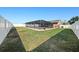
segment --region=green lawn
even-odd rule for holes
[[[19,36],[15,27],[13,27],[7,35],[5,39],[3,41],[1,45],[0,43],[0,52],[22,52],[26,51],[22,42]]]
[[[37,47],[41,44],[46,41],[51,37],[54,36],[63,30],[64,29],[56,29],[43,31],[35,31],[30,29],[24,28],[20,27],[22,28],[16,28],[19,34],[24,46],[26,50],[27,51],[31,51]]]
[[[58,52],[56,51],[61,52],[73,52],[71,51],[75,52],[79,52],[79,40],[76,36],[71,29],[65,29],[63,30],[57,34],[51,37],[45,42],[33,50],[34,51],[43,52],[47,52],[45,51],[50,52],[56,52],[54,51]]]
[[[17,28],[13,27],[8,34],[0,46],[0,51],[3,51],[8,52],[6,51],[13,52],[21,52],[28,51],[37,52],[35,51],[40,52],[53,52],[58,51],[59,52],[64,51],[65,53],[65,51],[69,52],[74,51],[75,53],[75,51],[79,52],[79,40],[71,29],[54,29],[42,31],[37,31],[29,29],[25,27],[23,27]]]

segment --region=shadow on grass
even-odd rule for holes
[[[18,34],[15,28],[13,27],[10,31],[7,36],[4,40],[0,46],[0,51],[3,52],[25,52],[26,51],[24,47]]]
[[[79,50],[79,41],[75,34],[74,33],[71,29],[65,29],[56,35],[52,37],[42,44],[33,50],[31,51],[34,52],[78,52]]]

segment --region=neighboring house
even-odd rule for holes
[[[79,40],[79,20],[77,21],[71,25],[71,28],[78,38]]]
[[[35,20],[37,21],[33,21],[25,23],[26,25],[26,27],[37,28],[45,28],[43,27],[48,28],[69,28],[71,26],[69,24],[64,22],[60,20],[47,21],[41,20]]]
[[[69,24],[66,22],[64,22],[60,20],[54,20],[50,23],[52,23],[52,27],[55,28],[70,28],[70,24]]]
[[[30,27],[33,28],[31,27],[36,28],[50,28],[52,24],[51,22],[42,20],[35,20],[37,21],[33,21],[25,23],[26,25],[26,27]]]
[[[54,20],[52,21],[51,21],[53,29],[54,28],[60,28],[61,22],[60,24],[60,20]]]

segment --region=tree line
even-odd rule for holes
[[[76,17],[72,17],[68,22],[70,24],[72,24],[79,20],[79,16],[74,16]]]

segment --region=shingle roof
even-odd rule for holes
[[[26,24],[51,24],[51,22],[43,20],[35,20],[37,21],[33,21],[25,23]]]

